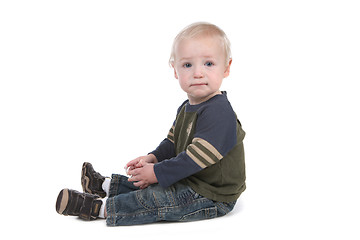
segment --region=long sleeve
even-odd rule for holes
[[[178,133],[175,133],[177,144],[184,139],[190,139],[190,141],[183,150],[177,156],[170,159],[164,160],[155,165],[154,170],[160,185],[164,187],[167,187],[180,180],[190,176],[208,167],[217,163],[236,145],[237,141],[236,129],[237,121],[236,116],[230,105],[224,104],[221,101],[220,104],[207,105],[200,109],[196,109],[196,117],[192,114],[194,121],[188,125],[193,127],[193,132],[192,136],[186,137],[186,134],[192,130],[182,131]],[[176,128],[185,129],[179,125],[175,125],[175,132]],[[186,118],[186,113],[180,116]],[[189,107],[188,111],[192,111],[191,106]],[[179,122],[187,122],[182,120]]]
[[[201,170],[201,169],[184,151],[179,154],[175,157],[170,159],[164,160],[162,162],[155,164],[154,169],[155,174],[159,183],[163,187],[167,187],[172,185],[180,180],[192,175],[197,172]]]
[[[167,138],[163,140],[155,150],[149,153],[150,154],[154,154],[159,162],[161,162],[166,159],[170,159],[176,156],[175,155],[174,143],[172,142]]]

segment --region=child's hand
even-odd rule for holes
[[[152,163],[146,163],[145,161],[141,160],[140,160],[137,165],[137,166],[141,166],[128,171],[128,174],[132,176],[127,181],[134,182],[134,186],[140,187],[140,189],[144,189],[150,185],[158,182],[156,176],[154,172],[154,164]]]
[[[128,162],[124,168],[126,169],[128,175],[132,175],[128,173],[130,172],[128,171],[134,170],[136,168],[142,167],[142,164],[139,162],[142,161],[144,163],[157,163],[157,159],[156,159],[155,155],[151,154],[145,156],[141,156],[135,159]]]

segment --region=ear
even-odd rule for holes
[[[174,75],[177,80],[178,78],[178,76],[176,70],[174,66],[174,63],[171,63],[171,65],[174,70]]]
[[[224,78],[228,77],[230,73],[230,67],[232,63],[232,59],[230,59],[228,65],[225,70],[224,74]]]

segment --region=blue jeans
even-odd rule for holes
[[[188,186],[181,183],[177,183],[167,188],[164,188],[157,184],[151,185],[145,189],[140,189],[136,187],[130,182],[128,182],[128,177],[119,175],[113,173],[110,188],[109,197],[106,203],[107,219],[106,218],[107,225],[112,226],[133,225],[151,223],[162,221],[193,221],[218,217],[222,216],[228,213],[234,208],[236,201],[230,203],[216,202],[201,196],[194,191]]]

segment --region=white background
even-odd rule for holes
[[[358,1],[323,1],[317,0],[285,1],[210,1],[193,0],[173,1],[0,1],[0,89],[1,231],[6,238],[29,237],[46,237],[50,239],[93,239],[97,238],[108,239],[217,239],[225,237],[246,239],[360,239],[360,209],[359,127],[360,33],[360,10]],[[167,63],[173,38],[185,26],[196,21],[206,21],[217,24],[226,32],[232,43],[233,61],[230,77],[223,82],[222,90],[228,91],[228,96],[247,134],[245,140],[248,188],[240,198],[234,211],[228,216],[213,220],[190,223],[162,223],[139,226],[108,228],[103,220],[88,222],[58,215],[55,210],[56,196],[63,187],[81,190],[80,173],[83,161],[92,162],[96,170],[105,175],[123,173],[123,167],[129,160],[153,150],[166,135],[175,117],[177,108],[186,98]]]

